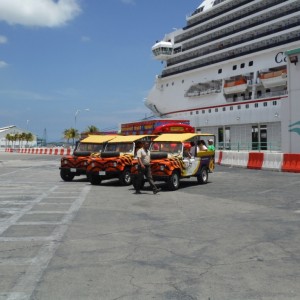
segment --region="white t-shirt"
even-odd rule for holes
[[[140,148],[137,152],[137,158],[140,158],[142,163],[144,164],[142,165],[150,165],[150,152],[148,149],[147,152],[144,148]]]

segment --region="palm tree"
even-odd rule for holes
[[[5,137],[5,138],[7,142],[7,147],[9,147],[9,143],[13,140],[12,137],[12,135],[8,133],[7,133]]]
[[[70,129],[65,129],[63,133],[64,135],[64,139],[66,139],[69,144],[69,140],[72,139],[73,141],[73,146],[75,143],[75,139],[79,138],[80,135],[79,134],[78,130],[74,128],[68,128]]]
[[[28,144],[29,140],[30,142],[34,140],[33,134],[30,132],[26,133],[25,134],[24,138],[26,141],[28,146]]]
[[[96,126],[92,125],[91,125],[87,127],[86,132],[89,133],[94,133],[99,132],[99,130]]]

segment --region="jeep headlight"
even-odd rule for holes
[[[165,167],[164,165],[160,165],[160,170],[163,171],[164,171]]]

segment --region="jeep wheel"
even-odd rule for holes
[[[178,189],[179,188],[179,184],[180,180],[178,172],[174,171],[168,180],[167,183],[168,188],[173,191]]]
[[[98,175],[91,175],[88,177],[91,184],[94,185],[100,185],[101,183],[101,177]]]
[[[200,170],[200,174],[197,177],[198,183],[201,184],[206,184],[208,181],[208,169],[205,167],[204,167]]]
[[[127,186],[131,184],[132,183],[132,179],[131,174],[129,169],[125,169],[121,174],[119,178],[119,182],[120,180],[121,185]]]
[[[75,176],[75,175],[71,173],[67,170],[61,170],[60,173],[61,178],[65,181],[69,182],[72,181]]]

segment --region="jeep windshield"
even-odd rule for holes
[[[103,148],[103,144],[95,144],[83,143],[79,143],[77,148],[76,151],[86,151],[97,152],[101,152]]]
[[[152,144],[151,151],[152,152],[166,152],[170,154],[180,154],[182,151],[182,143],[180,142],[155,142]]]
[[[133,143],[131,142],[129,143],[111,143],[107,144],[106,149],[105,147],[105,152],[120,152],[129,153],[133,152]]]

